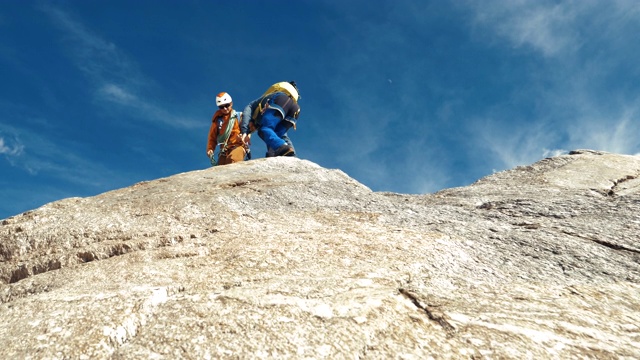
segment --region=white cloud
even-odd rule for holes
[[[5,137],[0,137],[0,154],[9,155],[8,160],[12,166],[23,169],[32,175],[43,173],[71,183],[86,186],[92,186],[103,187],[106,181],[114,182],[124,177],[115,173],[110,169],[97,162],[89,160],[75,153],[62,144],[58,144],[48,139],[45,134],[23,128],[17,128],[0,122],[0,131],[7,133],[11,138],[24,140],[9,140]]]
[[[14,141],[8,141],[6,140],[2,137],[0,137],[0,154],[11,156],[16,156],[22,154],[24,147],[21,143]]]
[[[517,47],[529,46],[541,52],[546,56],[553,56],[565,51],[575,49],[580,43],[580,39],[574,29],[574,24],[576,15],[572,8],[560,4],[548,5],[538,4],[531,2],[529,6],[513,6],[505,17],[499,16],[504,22],[497,24],[497,30],[500,35],[507,38]]]
[[[618,115],[612,114],[611,118],[593,117],[582,114],[576,114],[576,118],[563,122],[555,123],[551,120],[541,119],[535,122],[530,123],[514,121],[514,125],[508,125],[508,117],[495,114],[493,118],[487,118],[476,121],[475,136],[473,140],[477,148],[485,148],[489,151],[487,159],[491,167],[499,171],[517,166],[530,164],[546,157],[551,157],[567,153],[569,150],[584,149],[598,150],[622,154],[636,154],[640,148],[640,139],[637,135],[640,131],[640,118],[638,110],[630,109]]]
[[[566,154],[570,151],[568,151],[564,149],[543,149],[543,157],[547,158],[550,157],[554,157],[559,156],[565,154]]]
[[[474,142],[474,148],[481,149],[480,153],[484,154],[483,160],[489,163],[490,167],[499,171],[523,165],[527,165],[554,154],[558,154],[564,151],[559,149],[554,149],[554,145],[559,139],[559,130],[539,122],[527,124],[523,122],[514,121],[510,123],[504,120],[510,117],[502,114],[494,114],[490,117],[474,121],[474,127],[471,131],[475,136],[470,140]]]
[[[135,68],[134,63],[127,59],[126,55],[119,50],[116,45],[101,38],[89,30],[81,23],[73,19],[69,14],[62,10],[53,6],[45,5],[42,9],[51,17],[54,23],[62,30],[63,30],[67,40],[72,44],[76,65],[87,75],[100,83],[109,79],[112,81],[116,80],[132,83],[141,82],[140,76]]]
[[[531,163],[543,157],[554,156],[575,149],[593,149],[625,154],[637,153],[640,148],[640,109],[635,85],[630,85],[640,72],[640,65],[629,60],[637,57],[638,49],[635,38],[640,22],[640,1],[619,1],[603,2],[591,0],[572,1],[516,0],[496,2],[465,2],[473,12],[474,24],[493,41],[503,41],[515,48],[527,48],[542,56],[540,62],[529,58],[532,77],[515,79],[530,101],[524,101],[529,107],[524,114],[522,108],[507,101],[495,105],[479,117],[486,128],[478,128],[478,145],[488,148],[493,155],[490,166],[501,169]]]
[[[132,60],[113,43],[100,37],[64,11],[60,9],[46,4],[42,9],[49,15],[57,26],[64,31],[71,45],[76,66],[92,81],[96,90],[95,94],[98,100],[121,106],[143,120],[180,128],[195,128],[201,126],[201,122],[173,114],[169,109],[155,105],[155,99],[142,96],[142,89],[150,83],[139,70],[137,64]]]
[[[497,38],[506,40],[515,48],[530,48],[546,57],[562,57],[573,53],[578,50],[593,38],[602,36],[607,37],[613,42],[618,42],[621,35],[625,34],[619,30],[628,22],[636,22],[640,11],[640,2],[632,0],[619,0],[603,2],[596,0],[567,0],[563,1],[541,0],[515,0],[511,1],[496,1],[488,2],[466,1],[466,7],[471,10],[475,25],[481,29],[484,35],[486,29],[490,29]]]
[[[126,89],[116,84],[107,83],[99,89],[99,93],[101,98],[107,101],[119,104],[128,107],[136,109],[141,113],[143,113],[148,120],[165,124],[171,126],[175,126],[187,128],[194,128],[201,127],[203,121],[198,121],[191,119],[174,115],[164,108],[153,104],[140,98]]]
[[[466,2],[474,13],[475,24],[481,28],[491,28],[497,36],[510,42],[512,46],[517,48],[528,47],[547,57],[555,56],[578,49],[582,41],[576,26],[581,13],[587,8],[593,7],[593,2],[588,0],[576,2],[572,1],[558,2],[531,0],[515,0],[513,1],[481,2],[472,1]]]
[[[105,84],[100,90],[100,92],[104,98],[114,102],[119,103],[125,105],[132,105],[138,101],[137,97],[121,87],[117,85],[113,84]]]
[[[568,132],[570,136],[569,143],[576,148],[587,148],[615,153],[626,154],[635,154],[640,148],[640,139],[637,134],[640,134],[640,117],[637,110],[627,110],[612,119],[599,117],[589,118],[583,118],[580,123],[572,124]]]

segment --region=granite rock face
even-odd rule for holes
[[[253,358],[408,359],[445,358],[596,358],[601,359],[640,358],[640,157],[581,150],[486,177],[469,186],[423,195],[376,193],[342,173],[296,158],[270,158],[185,173],[86,198],[70,198],[0,221],[0,358],[96,359]]]

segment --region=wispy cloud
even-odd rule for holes
[[[579,33],[576,28],[576,24],[581,8],[591,6],[589,1],[571,2],[573,1],[560,2],[519,0],[521,1],[479,2],[471,1],[466,3],[475,11],[475,21],[479,26],[492,28],[496,35],[508,40],[515,47],[529,47],[541,53],[545,56],[554,56],[562,52],[572,51],[580,45]]]
[[[15,140],[6,140],[0,135],[0,154],[11,156],[15,156],[19,155],[23,152],[24,148],[22,144]]]
[[[636,106],[620,109],[608,109],[604,111],[596,104],[588,105],[578,101],[584,106],[569,118],[563,119],[552,112],[546,113],[545,117],[529,121],[525,119],[517,119],[517,115],[505,113],[492,113],[483,118],[476,119],[474,126],[471,130],[475,147],[487,149],[489,156],[487,160],[496,171],[521,165],[526,165],[546,157],[555,156],[576,149],[591,149],[623,154],[637,154],[640,150],[640,140],[637,135],[640,131],[640,108]],[[556,106],[552,108],[561,112]]]
[[[468,132],[475,135],[469,139],[473,142],[472,148],[477,149],[478,154],[483,154],[475,160],[482,161],[491,166],[493,172],[522,165],[526,165],[551,155],[564,152],[564,150],[553,147],[559,140],[560,132],[549,125],[541,122],[525,123],[505,114],[494,113],[484,118],[475,119]]]
[[[104,98],[108,99],[113,102],[125,105],[132,105],[140,102],[136,95],[133,94],[119,86],[114,84],[106,84],[101,87],[99,91]]]
[[[640,18],[640,3],[633,1],[614,1],[605,3],[597,1],[521,1],[481,3],[467,2],[467,6],[474,11],[474,25],[485,30],[484,34],[494,42],[503,41],[515,48],[528,48],[541,55],[541,60],[533,66],[534,76],[520,86],[527,89],[537,110],[533,115],[520,114],[520,109],[507,102],[497,104],[489,111],[480,116],[479,123],[484,125],[478,131],[477,145],[487,147],[495,157],[495,165],[499,170],[536,161],[541,157],[562,153],[569,149],[586,148],[626,154],[640,152],[638,97],[635,86],[627,82],[640,73],[640,65],[628,59],[636,57],[640,49],[631,38],[637,31]]]
[[[25,128],[17,128],[0,122],[0,153],[7,155],[7,159],[12,166],[23,169],[33,175],[43,174],[74,184],[94,188],[103,189],[111,183],[126,182],[126,175],[116,173],[104,165],[80,156],[73,150],[52,141],[42,134]]]
[[[633,109],[622,110],[620,114],[615,115],[611,117],[595,117],[589,118],[585,116],[580,123],[572,124],[568,130],[569,138],[568,142],[575,148],[582,148],[586,147],[615,153],[630,154],[637,153],[640,149],[640,140],[637,135],[640,134],[640,115],[637,108]]]
[[[640,3],[632,0],[617,0],[605,2],[594,0],[569,0],[563,1],[541,0],[517,0],[513,1],[485,2],[465,1],[466,6],[473,11],[474,24],[484,30],[491,29],[495,36],[507,40],[514,48],[523,48],[527,47],[547,57],[557,57],[566,56],[578,50],[595,37],[606,37],[613,43],[619,42],[620,29],[629,21],[634,22],[640,13]]]
[[[144,115],[146,119],[167,124],[168,125],[187,128],[196,128],[201,127],[202,121],[192,119],[173,114],[165,108],[156,105],[151,102],[141,98],[124,87],[111,83],[105,83],[98,91],[101,98],[112,103],[135,109],[139,112]]]
[[[398,173],[411,173],[412,177],[400,180],[412,191],[434,191],[447,184],[459,182],[454,173],[460,166],[499,171],[582,148],[630,154],[640,152],[639,113],[634,105],[639,100],[631,85],[619,86],[615,73],[623,71],[622,82],[640,74],[640,64],[628,60],[637,58],[639,45],[632,38],[640,23],[640,4],[636,1],[594,1],[517,0],[486,2],[468,1],[459,3],[468,22],[459,29],[470,30],[468,42],[461,41],[459,47],[470,52],[451,53],[462,57],[489,56],[495,69],[480,68],[476,71],[502,71],[499,81],[491,82],[491,76],[463,74],[470,69],[439,63],[438,53],[452,50],[446,42],[424,44],[428,51],[407,51],[423,46],[419,37],[442,28],[431,26],[425,19],[425,4],[397,2],[384,12],[384,21],[373,22],[369,16],[346,15],[329,19],[323,31],[336,31],[331,53],[340,48],[345,49],[333,61],[338,64],[335,77],[327,81],[335,110],[330,116],[346,120],[347,127],[343,133],[332,134],[323,145],[353,171],[356,178],[371,179],[368,183],[378,188],[399,187]],[[487,96],[470,88],[475,87],[502,95]],[[438,73],[453,69],[463,72],[441,77]],[[395,14],[401,14],[402,26],[395,26]],[[405,63],[392,61],[393,56],[403,57]],[[322,124],[312,131],[322,132]],[[411,101],[402,101],[408,93]],[[434,5],[430,10],[442,9]]]
[[[72,55],[76,65],[94,85],[94,94],[97,100],[118,105],[128,110],[132,110],[137,117],[143,120],[163,123],[168,126],[182,128],[195,128],[201,126],[201,122],[173,114],[169,109],[158,106],[153,99],[141,95],[148,86],[149,82],[133,60],[115,44],[101,37],[72,16],[60,8],[49,5],[45,5],[40,9],[49,15],[55,25],[63,31],[72,51]]]

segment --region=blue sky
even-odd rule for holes
[[[425,193],[469,184],[486,175],[576,149],[586,148],[633,155],[640,153],[640,2],[633,0],[586,0],[564,1],[527,0],[483,1],[404,0],[382,1],[316,0],[282,1],[94,1],[42,1],[0,0],[0,220],[66,197],[84,197],[183,172],[207,168],[206,139],[218,91],[229,91],[239,111],[274,82],[294,80],[299,84],[302,109],[297,131],[289,131],[299,156],[327,168],[338,168],[375,191]],[[265,145],[257,136],[252,147],[254,158],[264,157]]]

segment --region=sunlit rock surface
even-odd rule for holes
[[[403,359],[450,358],[599,358],[640,358],[640,157],[583,150],[489,176],[471,185],[421,196],[373,192],[342,172],[294,158],[272,158],[184,173],[87,198],[67,198],[0,222],[0,358],[97,359],[252,358]]]

